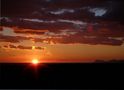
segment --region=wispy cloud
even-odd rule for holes
[[[6,45],[0,46],[1,48],[8,49],[21,49],[24,50],[22,49],[27,50],[44,50],[44,47],[34,46],[25,46],[19,45],[10,44]]]
[[[10,18],[6,17],[0,17],[0,21],[12,22],[12,20]]]
[[[57,21],[62,22],[75,24],[82,25],[87,25],[87,23],[82,21],[76,20],[67,20],[61,19]]]
[[[50,13],[55,15],[59,15],[67,13],[74,13],[76,11],[72,9],[59,9],[61,10],[51,11],[50,12]]]
[[[107,12],[107,10],[103,8],[91,8],[90,7],[89,12],[94,13],[94,14],[97,18],[97,16],[102,16],[106,14]]]

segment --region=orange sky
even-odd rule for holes
[[[0,49],[0,62],[10,62],[8,63],[14,62],[18,62],[22,63],[27,62],[31,62],[32,59],[36,58],[40,60],[42,62],[57,62],[55,63],[66,62],[64,63],[69,62],[87,62],[91,61],[91,62],[95,60],[103,60],[120,59],[124,59],[124,54],[123,56],[124,50],[124,46],[115,46],[99,45],[93,45],[81,44],[83,45],[75,44],[69,45],[63,44],[59,44],[57,45],[45,45],[45,49],[46,48],[44,51],[36,50],[23,50],[7,49]]]

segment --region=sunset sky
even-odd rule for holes
[[[114,59],[119,60],[124,60],[124,20],[123,5],[124,5],[123,1],[111,0],[1,0],[1,12],[0,23],[1,21],[0,28],[0,62],[11,63],[18,63],[31,62],[31,60],[36,59],[40,60],[40,62],[45,62],[68,63],[74,63],[79,62],[77,63],[88,62],[93,62],[96,60],[110,60]]]

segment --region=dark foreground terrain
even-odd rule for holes
[[[117,62],[115,63],[102,63],[76,64],[40,64],[37,66],[32,65],[32,64],[9,64],[5,64],[1,63],[0,66],[0,88],[123,88],[124,84],[124,73],[123,75],[124,69],[124,65],[122,62],[118,63]]]

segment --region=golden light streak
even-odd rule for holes
[[[32,46],[32,50],[35,50],[35,46]]]

